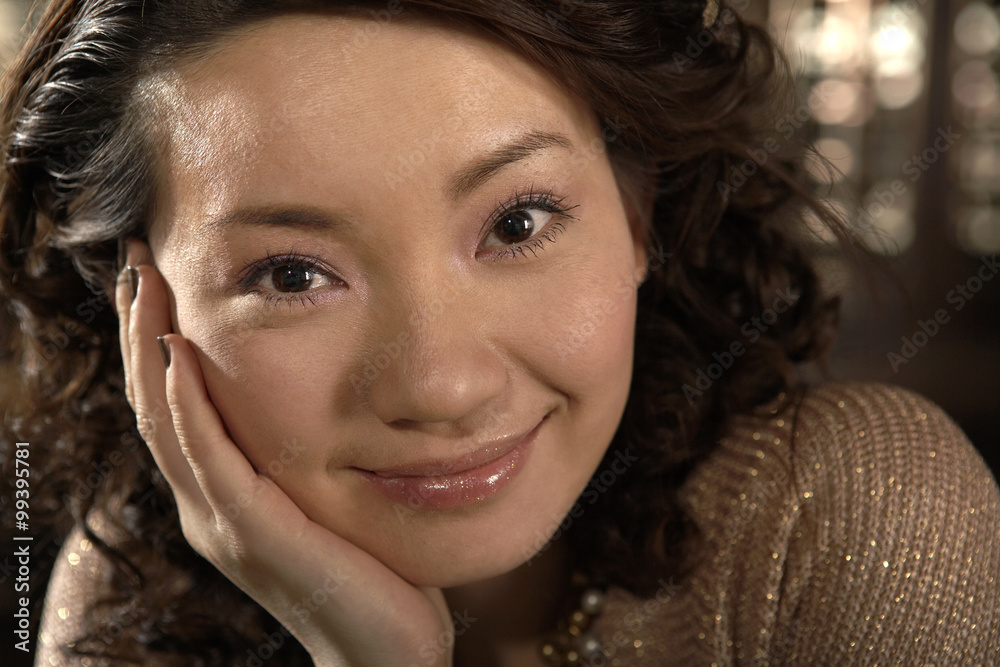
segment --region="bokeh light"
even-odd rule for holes
[[[924,88],[924,78],[922,72],[917,70],[890,75],[884,74],[875,76],[873,83],[874,92],[880,106],[887,109],[901,109],[907,107],[918,99]]]
[[[976,59],[964,63],[955,71],[952,81],[952,92],[956,100],[962,105],[971,109],[984,109],[998,102],[998,84],[996,75],[989,63],[983,60]]]
[[[844,19],[821,10],[807,10],[799,13],[792,21],[789,32],[791,49],[797,52],[803,60],[802,67],[807,73],[818,74],[848,70],[860,63],[862,42],[854,26]]]
[[[969,207],[961,211],[958,216],[957,237],[958,242],[962,248],[972,255],[985,255],[1000,252],[1000,210],[987,205]]]
[[[974,56],[983,56],[997,51],[1000,46],[1000,21],[995,10],[984,3],[979,1],[974,1],[965,6],[959,13],[954,24],[954,37],[957,44],[965,53]]]
[[[882,6],[873,13],[869,41],[869,51],[872,61],[871,65],[875,74],[884,77],[895,77],[921,71],[926,51],[923,45],[926,35],[926,26],[921,16],[916,13],[909,13],[897,4],[888,4]]]
[[[855,153],[845,140],[837,138],[828,137],[820,139],[812,145],[818,155],[809,154],[806,166],[811,176],[819,182],[832,183],[843,180],[845,176],[850,176],[856,167]]]
[[[968,193],[989,193],[1000,192],[1000,144],[994,139],[988,136],[972,136],[961,145],[959,153],[960,181],[962,188]]]
[[[814,117],[818,123],[830,125],[842,125],[852,127],[861,126],[870,119],[876,108],[867,87],[860,83],[834,78],[827,78],[819,81],[814,85],[810,99],[818,101],[811,105]]]
[[[864,195],[861,208],[855,212],[854,220],[863,241],[872,251],[886,255],[893,255],[903,252],[911,246],[915,240],[916,228],[913,216],[914,198],[912,191],[904,184],[900,187],[901,181],[881,181],[873,185]]]

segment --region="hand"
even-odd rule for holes
[[[318,666],[367,666],[451,665],[451,641],[442,641],[452,629],[448,607],[440,589],[414,587],[372,556],[309,519],[272,479],[258,472],[227,434],[222,421],[208,395],[197,357],[189,342],[171,331],[168,286],[152,263],[148,246],[132,239],[128,243],[127,264],[137,270],[137,296],[132,302],[127,270],[120,275],[115,289],[128,400],[137,414],[139,429],[174,494],[184,536],[193,548],[286,626],[307,649]],[[163,335],[169,355],[169,368],[165,368],[156,340]],[[242,509],[238,513],[224,511],[235,502]],[[428,652],[427,646],[442,647]]]

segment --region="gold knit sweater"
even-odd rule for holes
[[[936,405],[913,393],[883,384],[837,383],[810,390],[798,407],[738,418],[719,447],[693,474],[682,489],[683,502],[701,532],[701,549],[693,574],[682,583],[664,579],[654,598],[640,599],[613,587],[594,627],[604,645],[605,665],[1000,665],[1000,492],[989,470],[962,432]]]
[[[604,655],[581,664],[620,665],[1000,665],[1000,491],[981,458],[957,426],[933,403],[906,390],[877,384],[844,383],[811,388],[799,405],[736,418],[721,444],[686,481],[681,498],[699,530],[697,566],[683,582],[663,578],[656,596],[642,600],[617,587],[608,591],[604,608],[591,627],[604,646]],[[106,579],[106,565],[75,530],[59,557],[45,607],[36,665],[80,664],[62,657],[56,647],[83,629],[83,603]]]

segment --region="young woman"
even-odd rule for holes
[[[0,212],[0,286],[4,294],[5,442],[30,442],[32,516],[66,538],[47,593],[36,664],[248,665],[833,664],[991,663],[1000,649],[997,585],[1000,503],[996,483],[960,430],[929,401],[896,388],[861,384],[804,385],[796,365],[818,358],[830,340],[837,302],[822,295],[800,243],[801,203],[825,210],[807,193],[799,148],[774,130],[790,98],[781,59],[764,32],[743,23],[729,7],[687,2],[169,2],[53,2],[8,77],[4,97],[6,156]]]

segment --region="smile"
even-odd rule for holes
[[[389,499],[415,510],[423,509],[434,510],[454,508],[486,500],[496,495],[514,479],[526,462],[546,416],[531,431],[458,459],[430,461],[425,463],[375,471],[354,468],[359,473]]]

